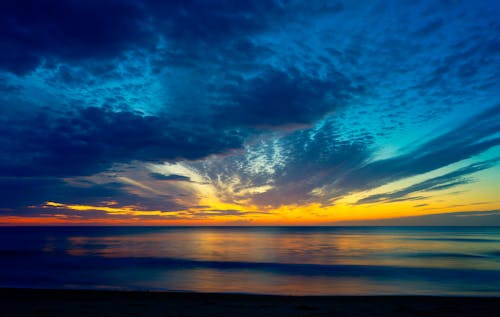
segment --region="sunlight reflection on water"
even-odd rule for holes
[[[9,228],[0,233],[1,268],[10,275],[0,273],[0,286],[41,287],[62,287],[146,289],[291,294],[500,294],[500,228],[285,228],[279,227],[257,228],[80,228]]]

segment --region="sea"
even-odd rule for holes
[[[294,295],[411,295],[500,296],[500,227],[0,227],[0,288],[17,288],[88,289],[269,294]]]

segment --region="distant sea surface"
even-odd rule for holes
[[[218,292],[274,294],[313,295],[380,295],[387,294],[500,296],[500,227],[495,227],[0,227],[0,287],[31,288],[46,288]]]

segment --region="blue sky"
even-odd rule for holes
[[[499,208],[500,83],[500,4],[496,1],[241,1],[115,1],[6,1],[0,4],[2,30],[0,34],[0,164],[1,210],[4,223],[41,222],[185,221],[189,223],[216,221],[223,223],[300,223],[314,219],[314,223],[409,216],[466,211],[496,212]]]

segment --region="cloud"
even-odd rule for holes
[[[98,2],[50,1],[42,6],[36,1],[23,0],[19,2],[5,2],[0,5],[3,26],[2,41],[6,46],[0,54],[0,68],[20,76],[0,81],[1,86],[10,91],[16,86],[12,81],[24,79],[24,84],[44,83],[49,95],[57,92],[49,105],[29,88],[19,90],[6,102],[7,108],[18,109],[20,104],[27,104],[25,112],[8,111],[0,121],[0,175],[7,176],[65,177],[89,175],[106,170],[114,164],[138,161],[193,160],[239,148],[251,136],[264,132],[270,127],[310,124],[344,104],[354,90],[346,76],[329,64],[327,73],[313,72],[262,61],[268,50],[255,36],[276,28],[277,21],[292,23],[306,11],[313,16],[326,7],[316,4],[299,13],[292,10],[295,5],[286,6],[274,1],[251,3],[183,1]],[[126,96],[129,91],[142,94],[145,83],[132,84],[126,81],[129,74],[138,74],[156,62],[163,71],[192,72],[193,76],[179,82],[182,89],[165,84],[158,89],[169,93],[164,100],[142,100],[136,96]],[[148,115],[134,111],[134,103],[148,103]],[[198,78],[200,93],[193,93],[191,77]],[[341,11],[343,7],[336,4],[327,8],[333,13]],[[194,55],[188,67],[180,60]],[[189,98],[175,94],[184,88]],[[217,81],[205,80],[204,75],[217,77]],[[40,67],[44,70],[33,75],[28,73]],[[114,108],[100,107],[110,103]],[[147,56],[138,62],[137,57]],[[53,90],[58,84],[60,91]]]
[[[184,181],[189,182],[191,181],[190,177],[185,176],[181,175],[174,174],[166,175],[158,173],[150,173],[150,177],[156,180],[163,181]]]
[[[470,119],[458,126],[409,149],[405,153],[384,159],[373,160],[372,140],[368,135],[364,138],[354,139],[346,141],[336,125],[337,120],[326,120],[317,126],[289,134],[277,139],[272,138],[250,146],[242,154],[192,165],[217,187],[221,197],[228,201],[249,200],[255,204],[263,206],[276,206],[294,204],[318,203],[329,205],[341,198],[353,193],[366,191],[395,181],[429,172],[475,156],[500,144],[500,138],[496,135],[500,129],[500,105],[497,105]],[[472,164],[466,167],[394,192],[370,196],[357,202],[361,203],[387,201],[424,200],[424,196],[411,197],[411,193],[442,190],[469,183],[465,176],[494,166],[498,160],[491,160]]]
[[[96,182],[82,178],[63,179],[50,177],[0,177],[0,199],[2,208],[13,208],[13,215],[19,215],[16,210],[22,210],[22,215],[34,215],[48,211],[44,204],[49,201],[72,205],[90,205],[98,207],[109,207],[118,208],[129,207],[135,210],[154,210],[168,212],[186,209],[194,207],[197,197],[186,192],[178,193],[171,189],[168,194],[160,191],[152,193],[145,193],[136,189],[134,185],[124,182],[120,182],[119,178],[104,181]],[[4,216],[9,214],[4,212]]]
[[[387,193],[371,195],[357,201],[356,204],[376,203],[383,202],[387,203],[390,202],[401,201],[401,199],[410,199],[415,197],[408,197],[413,193],[445,190],[454,187],[470,183],[473,181],[463,177],[492,167],[498,163],[499,159],[482,162],[474,163],[467,166],[445,174],[440,176],[431,178],[399,190]]]
[[[285,8],[276,1],[242,2],[236,2],[224,0],[215,2],[211,1],[154,1],[143,1],[146,8],[152,13],[158,28],[170,40],[175,42],[177,46],[190,46],[200,44],[218,45],[228,40],[262,31],[271,27],[279,17],[285,15]]]
[[[260,1],[255,3],[226,1],[199,1],[195,0],[173,1],[142,0],[133,2],[114,0],[103,2],[94,0],[84,1],[48,1],[43,4],[32,0],[4,1],[0,4],[1,38],[0,68],[19,75],[24,75],[42,65],[53,69],[59,62],[75,65],[88,62],[103,62],[105,66],[114,64],[130,51],[138,51],[151,55],[160,50],[166,59],[158,62],[163,65],[170,63],[181,65],[183,61],[194,61],[201,56],[198,52],[204,52],[204,56],[214,58],[229,47],[236,47],[248,42],[248,38],[276,27],[277,23],[287,23],[305,11],[316,14],[327,8],[332,12],[342,10],[340,5],[326,6],[302,6],[294,4],[283,5],[278,1]],[[301,7],[302,11],[294,10]]]
[[[73,176],[88,175],[102,171],[110,167],[115,163],[130,162],[134,160],[158,162],[177,159],[199,159],[211,154],[219,153],[241,146],[244,136],[236,130],[216,130],[210,126],[199,126],[195,132],[178,125],[167,118],[158,116],[146,116],[136,112],[125,111],[117,112],[104,108],[89,107],[51,115],[47,112],[34,114],[28,117],[16,118],[2,118],[0,130],[2,137],[0,141],[0,175],[7,176]]]
[[[56,200],[64,201],[68,203],[79,203],[84,200],[87,203],[99,203],[127,195],[122,185],[118,183],[96,184],[85,184],[85,186],[73,186],[60,179],[54,178],[38,178],[34,177],[24,178],[20,178],[0,177],[0,200],[2,203],[2,207],[15,208],[33,205],[38,205],[50,200]]]
[[[355,91],[346,77],[333,69],[328,73],[322,76],[305,73],[293,68],[284,71],[270,68],[253,78],[227,88],[224,93],[228,95],[229,103],[216,106],[216,121],[221,124],[232,126],[250,126],[255,127],[264,126],[275,126],[297,124],[311,124],[336,108],[345,104],[350,94]]]
[[[313,202],[329,203],[330,193],[321,189],[332,184],[336,179],[341,178],[349,171],[357,168],[369,159],[371,154],[369,147],[370,138],[348,141],[339,139],[342,137],[335,120],[327,120],[317,127],[297,131],[283,135],[265,138],[246,147],[245,152],[239,154],[192,164],[207,179],[218,188],[218,192],[222,198],[228,201],[249,200],[256,205],[276,206],[290,204],[305,204]]]
[[[205,210],[194,210],[189,212],[192,216],[194,218],[189,217],[189,219],[193,219],[208,218],[214,217],[235,216],[241,216],[261,214],[268,214],[268,212],[260,211],[252,211],[229,209],[209,209]]]
[[[23,195],[13,193],[8,184],[26,194],[26,203],[35,204],[61,192],[76,200],[78,195],[97,204],[107,199],[120,200],[120,204],[149,205],[187,206],[187,198],[196,200],[196,194],[187,192],[194,181],[181,173],[161,176],[144,172],[136,179],[143,162],[188,161],[186,165],[194,166],[217,188],[223,200],[276,206],[291,203],[332,203],[350,193],[368,190],[394,181],[425,173],[475,156],[499,144],[498,107],[448,132],[423,139],[418,145],[382,159],[374,159],[377,150],[388,144],[397,148],[428,131],[441,117],[466,118],[472,110],[497,101],[498,73],[497,6],[475,7],[435,5],[431,2],[360,5],[355,2],[211,1],[76,1],[19,1],[0,2],[0,110],[0,176],[7,194],[2,197],[6,205],[19,206]],[[75,186],[74,178],[109,171],[124,163],[134,167],[119,176],[139,183],[112,185],[117,179]],[[453,180],[423,184],[434,191],[465,184],[468,180],[459,176]],[[403,190],[424,193],[424,189],[407,188],[378,199],[395,200],[420,199]],[[146,186],[159,192],[141,193]]]
[[[497,134],[500,129],[500,105],[496,105],[448,132],[433,138],[405,154],[381,160],[371,162],[351,171],[343,178],[336,182],[336,186],[341,189],[341,193],[371,189],[393,181],[428,172],[472,157],[500,144],[500,138]]]
[[[111,59],[125,51],[137,47],[148,46],[154,39],[153,34],[147,31],[145,23],[147,16],[139,2],[109,1],[104,2],[92,0],[86,1],[47,1],[43,3],[30,0],[2,1],[0,5],[0,39],[0,68],[19,74],[25,73],[34,69],[43,62],[51,63],[59,59],[74,62],[83,61],[89,58],[104,58]]]
[[[374,220],[352,221],[345,221],[332,223],[332,225],[340,225],[383,226],[500,226],[500,210],[487,210],[485,211],[477,211],[459,212],[436,214],[419,216],[384,219]]]

